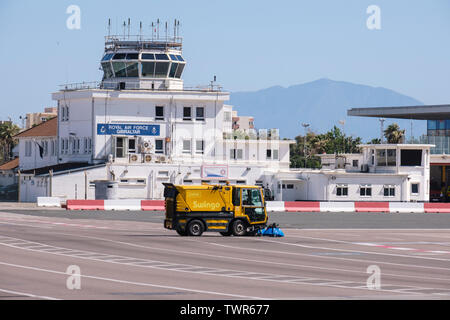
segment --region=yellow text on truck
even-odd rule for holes
[[[164,228],[172,230],[176,230],[179,235],[186,236],[201,236],[204,231],[220,232],[224,236],[239,236],[256,234],[258,230],[266,227],[267,219],[267,215],[262,188],[257,186],[233,185],[176,185],[169,183],[164,183],[165,213]]]

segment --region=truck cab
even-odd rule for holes
[[[258,186],[232,185],[176,185],[164,182],[165,212],[164,228],[172,230],[176,230],[179,235],[199,236],[205,231],[219,232],[224,236],[239,236],[256,234],[258,230],[266,227],[267,221],[267,215],[264,198],[264,194],[262,188]]]

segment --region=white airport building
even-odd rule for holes
[[[113,197],[127,199],[163,199],[164,182],[179,184],[222,183],[261,185],[270,190],[274,200],[285,201],[317,200],[322,201],[428,201],[429,195],[430,145],[361,145],[362,153],[354,155],[322,155],[323,170],[290,169],[289,146],[296,141],[280,139],[278,130],[249,129],[245,136],[233,134],[233,107],[226,104],[230,93],[222,91],[213,81],[209,87],[185,88],[182,77],[187,62],[182,52],[182,40],[176,34],[172,37],[145,39],[141,37],[107,36],[105,44],[105,53],[101,60],[104,76],[101,82],[66,85],[51,95],[57,104],[58,116],[19,134],[19,201],[34,202],[39,197],[59,197],[63,199],[96,199],[95,185],[100,186],[99,181],[106,181]]]

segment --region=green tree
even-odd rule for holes
[[[400,126],[396,123],[392,123],[394,124],[389,125],[385,131],[384,129],[384,135],[387,140],[387,142],[391,144],[395,144],[402,143],[404,138],[405,132],[405,130],[400,130]]]
[[[306,149],[305,146],[305,136],[300,135],[295,138],[296,144],[290,146],[291,163],[291,167],[296,168],[304,167],[313,168],[320,168],[321,166],[320,158],[316,155],[320,154],[349,153],[356,153],[361,152],[357,146],[362,143],[361,137],[354,138],[350,136],[345,136],[341,130],[335,126],[329,131],[322,134],[317,134],[313,132],[308,132],[306,136]]]
[[[11,153],[12,149],[15,145],[14,136],[19,133],[20,129],[19,127],[11,122],[5,122],[0,125],[0,145],[1,151],[0,158],[1,156],[0,163],[9,161],[11,158]]]
[[[370,144],[381,144],[381,139],[379,138],[375,138],[373,139],[369,142],[367,143]]]

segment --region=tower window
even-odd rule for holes
[[[170,63],[168,62],[158,62],[157,64],[156,62],[155,73],[155,77],[163,77],[161,78],[167,77],[169,66]]]
[[[155,59],[154,54],[150,53],[144,53],[141,55],[141,59],[144,60],[153,60]]]
[[[150,78],[154,77],[155,62],[143,62],[142,65],[142,76],[145,77],[150,77]]]
[[[126,55],[125,53],[118,53],[114,55],[113,60],[121,60],[125,59]]]
[[[167,55],[168,54],[155,54],[156,60],[169,60],[169,59]]]

